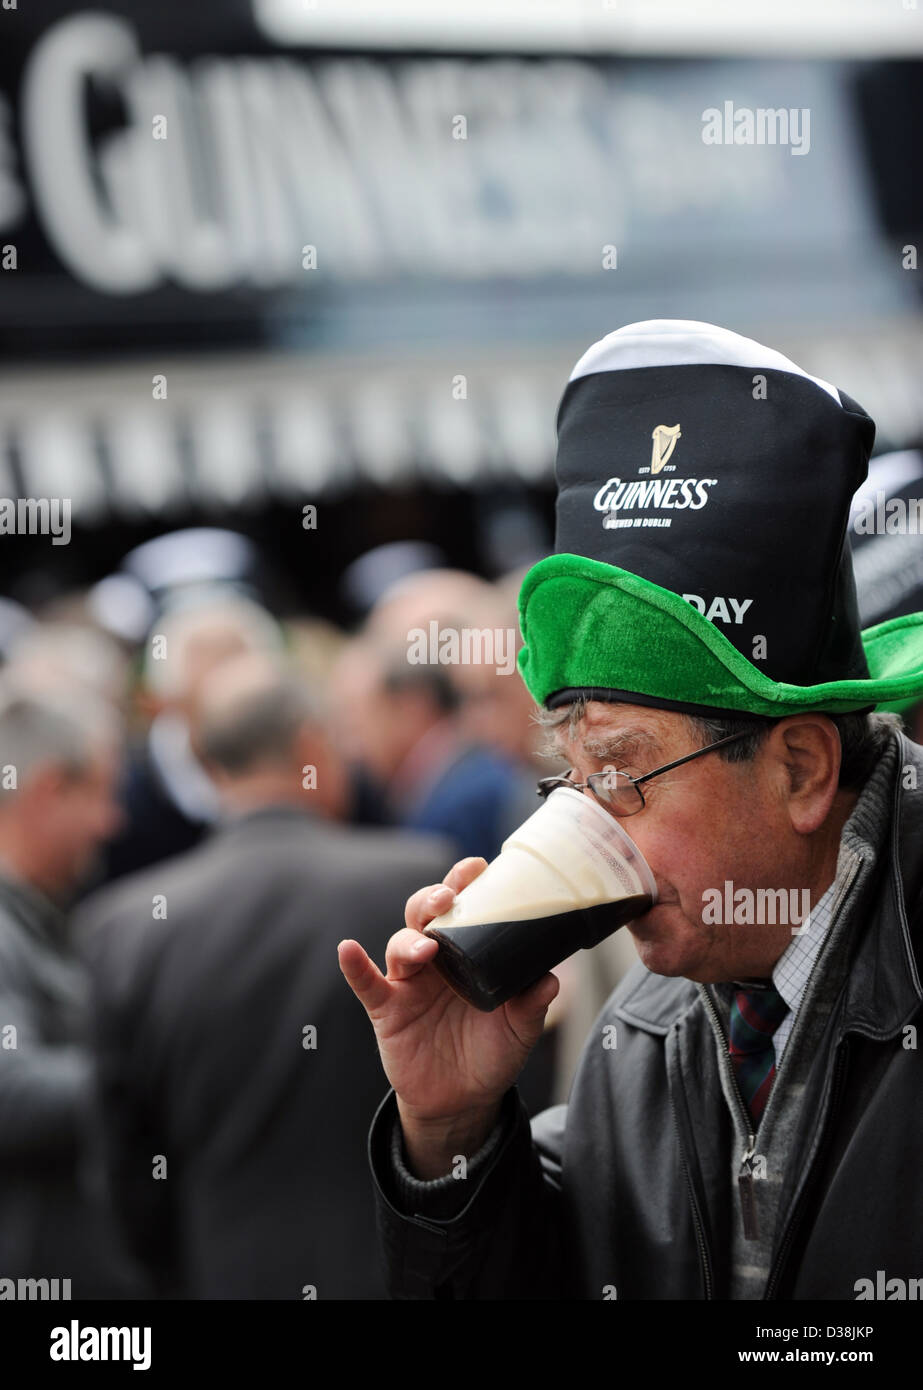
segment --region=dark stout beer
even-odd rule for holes
[[[457,895],[452,907],[424,929],[440,943],[433,965],[461,997],[482,1011],[491,1011],[525,989],[577,950],[594,946],[626,922],[647,912],[656,900],[656,882],[640,851],[617,820],[594,799],[566,786],[554,790],[540,808],[504,842],[499,855]]]
[[[488,1013],[526,989],[578,949],[593,947],[627,922],[650,910],[652,897],[639,893],[615,901],[538,918],[447,927],[429,926],[423,932],[439,941],[439,952],[432,963],[455,992],[478,1009]]]

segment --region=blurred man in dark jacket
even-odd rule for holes
[[[415,664],[408,660],[408,644],[359,637],[342,658],[334,683],[344,746],[380,792],[392,822],[412,830],[451,837],[457,854],[494,858],[514,821],[521,804],[519,774],[510,761],[469,738],[459,717],[461,699],[452,668],[431,660]]]
[[[335,962],[337,942],[360,922],[379,952],[403,916],[403,902],[421,874],[443,873],[452,853],[439,842],[389,830],[354,830],[335,824],[347,800],[347,782],[301,687],[267,658],[250,655],[223,666],[203,689],[194,726],[196,746],[216,781],[226,818],[201,847],[107,888],[84,904],[82,922],[94,971],[99,1050],[115,1196],[128,1237],[164,1296],[188,1298],[369,1298],[384,1297],[365,1159],[366,1119],[382,1088],[382,1070],[361,1009],[342,982]]]
[[[88,980],[71,942],[62,906],[84,876],[97,849],[118,825],[119,812],[114,793],[118,753],[109,715],[85,697],[69,697],[66,705],[41,690],[14,687],[9,678],[0,695],[0,1278],[58,1280],[58,1297],[84,1298],[131,1296],[141,1291],[119,1250],[93,1158],[94,1077],[88,1042]]]

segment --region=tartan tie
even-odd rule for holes
[[[773,986],[762,989],[738,989],[735,995],[730,1012],[729,1054],[741,1093],[755,1125],[758,1125],[773,1084],[775,1073],[775,1058],[772,1037],[788,1010],[786,1002]]]

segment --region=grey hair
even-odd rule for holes
[[[285,760],[291,753],[298,733],[306,723],[319,721],[318,706],[299,678],[282,671],[276,678],[216,707],[205,706],[201,709],[195,740],[196,750],[204,760],[232,775],[243,773],[261,764]]]
[[[838,786],[843,789],[858,790],[863,786],[896,732],[902,728],[900,717],[892,712],[873,712],[868,713],[824,714],[836,727],[841,742],[841,761]],[[685,716],[693,733],[709,742],[752,728],[751,737],[741,739],[718,751],[718,756],[729,762],[743,762],[752,760],[762,742],[777,720],[767,718],[759,721],[754,729],[754,718],[728,716],[724,718]]]
[[[826,714],[838,731],[842,749],[839,786],[844,789],[857,790],[863,785],[893,736],[903,726],[898,715],[884,712]],[[716,751],[725,762],[738,763],[751,761],[771,729],[780,720],[767,717],[747,716],[706,717],[687,714],[683,716],[693,736],[705,745],[735,734],[749,731],[751,735]],[[573,702],[554,710],[537,709],[532,719],[549,734],[548,745],[542,750],[543,756],[561,756],[554,740],[558,730],[566,726],[569,737],[574,737],[586,712],[586,697],[577,697]]]
[[[588,701],[583,697],[578,697],[571,702],[552,710],[536,705],[531,716],[532,721],[545,733],[545,739],[538,751],[540,757],[561,758],[561,752],[557,740],[558,733],[566,724],[568,736],[572,738],[577,734],[580,721],[584,718]]]
[[[71,776],[81,776],[99,747],[113,742],[122,731],[119,719],[102,699],[84,692],[70,692],[65,696],[18,684],[8,675],[0,687],[0,801],[7,802],[16,790],[20,790],[39,766],[51,765]],[[15,778],[8,777],[7,769],[15,769]]]
[[[207,643],[218,633],[232,634],[238,638],[242,651],[272,655],[282,653],[284,645],[281,629],[272,616],[258,604],[242,595],[200,602],[168,611],[159,618],[149,633],[145,650],[143,676],[147,689],[163,699],[178,698],[187,692],[189,657],[196,647]],[[159,654],[157,639],[161,639],[163,655]]]
[[[42,680],[55,681],[84,688],[116,704],[123,698],[129,682],[129,660],[115,640],[107,634],[94,628],[66,622],[37,623],[13,644],[9,654],[8,669],[14,677],[33,685]]]

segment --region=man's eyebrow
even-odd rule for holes
[[[646,729],[628,727],[611,734],[589,734],[582,739],[581,748],[588,757],[605,760],[616,759],[632,763],[637,756],[656,757],[661,753],[660,744],[656,737]]]

